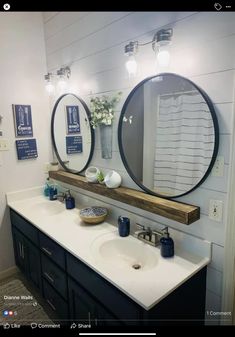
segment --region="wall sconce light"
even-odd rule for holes
[[[44,76],[46,82],[45,86],[46,90],[47,91],[49,95],[53,94],[55,89],[54,85],[52,83],[52,78],[53,74],[52,73],[48,73],[45,75]]]
[[[129,56],[128,57],[128,59],[126,62],[126,68],[130,77],[133,76],[135,76],[137,71],[137,63],[135,57],[135,56],[138,51],[138,41],[133,41],[135,42],[131,42],[125,46],[125,55]]]
[[[168,48],[168,47],[171,43],[171,38],[173,34],[173,29],[169,28],[171,29],[163,29],[159,31],[154,35],[152,43],[152,47],[156,54],[158,64],[163,67],[167,67],[169,65],[170,59],[170,54]]]
[[[46,83],[45,88],[49,95],[50,95],[54,94],[55,90],[55,86],[53,83],[53,79],[57,79],[58,80],[57,85],[57,89],[59,94],[62,94],[66,88],[67,86],[67,79],[69,79],[71,75],[71,71],[70,67],[66,66],[67,67],[61,67],[61,68],[57,70],[55,74],[50,72],[49,74],[49,72],[45,75],[44,76]]]
[[[71,71],[69,67],[67,66],[68,67],[61,68],[58,70],[57,71],[57,76],[59,77],[58,81],[57,86],[59,92],[63,93],[63,92],[66,88],[67,87],[67,83],[66,78],[69,79],[71,75]]]
[[[171,43],[171,38],[173,34],[173,29],[171,28],[167,29],[162,29],[156,32],[152,40],[145,43],[141,44],[137,41],[131,42],[125,46],[125,55],[129,56],[126,62],[126,68],[130,77],[136,75],[137,69],[138,66],[136,61],[135,56],[137,53],[140,46],[143,46],[151,43],[153,49],[156,54],[157,61],[160,66],[163,67],[167,67],[169,64],[170,58],[170,54],[168,48],[168,47]]]

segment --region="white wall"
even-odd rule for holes
[[[42,18],[41,13],[28,13],[20,12],[18,13],[0,13],[0,43],[1,47],[0,58],[0,114],[3,118],[0,128],[3,132],[3,137],[8,139],[10,150],[7,152],[0,152],[0,264],[0,272],[9,268],[14,265],[11,231],[8,212],[6,206],[5,193],[31,186],[41,185],[45,178],[43,171],[43,164],[49,161],[51,154],[49,123],[49,111],[48,98],[45,93],[43,76],[46,72],[45,49]],[[32,109],[33,128],[34,136],[37,140],[38,154],[38,159],[18,161],[16,156],[14,125],[13,120],[12,104],[30,104]]]
[[[96,133],[96,141],[94,157],[91,164],[104,169],[115,169],[122,175],[124,184],[128,186],[137,188],[126,172],[119,154],[117,140],[117,127],[119,114],[124,101],[134,85],[144,78],[154,73],[153,65],[154,55],[150,45],[140,48],[137,58],[140,64],[138,75],[135,79],[130,81],[126,73],[124,64],[126,60],[124,53],[124,46],[133,39],[143,43],[152,39],[155,32],[160,28],[172,27],[174,31],[171,49],[172,62],[168,70],[189,78],[207,92],[214,104],[219,121],[220,131],[220,138],[219,155],[224,155],[225,165],[223,178],[210,176],[197,190],[177,200],[201,206],[201,219],[188,227],[147,212],[142,212],[147,218],[212,242],[212,261],[208,269],[207,288],[207,310],[220,311],[223,261],[226,216],[226,209],[230,155],[230,143],[232,128],[234,94],[235,32],[235,13],[209,12],[205,13],[169,12],[110,12],[70,13],[57,12],[44,14],[44,21],[48,70],[53,72],[62,65],[70,65],[72,70],[71,85],[73,92],[81,96],[88,103],[91,96],[105,93],[112,94],[120,90],[124,93],[117,110],[113,136],[113,156],[112,160],[101,159],[99,136],[98,129]],[[225,202],[222,222],[211,221],[208,217],[209,199],[217,199]]]

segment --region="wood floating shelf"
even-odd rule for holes
[[[179,222],[183,224],[188,225],[196,221],[200,218],[200,208],[196,206],[191,205],[175,201],[158,197],[136,190],[124,187],[121,187],[113,189],[108,188],[104,185],[91,183],[87,182],[86,178],[75,174],[63,171],[49,171],[49,177],[58,181],[66,183],[83,189],[118,201],[139,208],[175,221]]]

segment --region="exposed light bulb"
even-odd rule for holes
[[[161,47],[157,53],[157,61],[160,67],[168,67],[170,62],[170,54],[168,50],[164,49],[161,49]]]
[[[63,94],[66,90],[68,85],[66,80],[65,80],[64,76],[61,76],[57,84],[57,89],[59,93],[59,94]]]
[[[51,95],[54,93],[55,89],[55,88],[51,81],[48,81],[45,86],[45,88],[48,94]]]
[[[132,56],[134,55],[130,56],[125,65],[126,65],[126,68],[128,72],[129,76],[135,76],[137,71],[137,63],[134,56]]]

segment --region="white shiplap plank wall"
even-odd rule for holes
[[[113,160],[105,160],[101,158],[98,129],[96,133],[96,141],[94,157],[91,164],[96,165],[104,170],[115,169],[122,175],[124,184],[130,187],[138,188],[129,177],[123,165],[118,151],[117,134],[118,117],[124,101],[134,85],[144,78],[155,73],[153,65],[154,55],[150,45],[140,48],[137,58],[139,63],[138,75],[135,79],[129,81],[124,64],[127,58],[124,54],[124,47],[127,42],[138,39],[141,43],[151,40],[154,34],[159,28],[172,27],[174,31],[171,49],[171,64],[168,70],[189,78],[206,91],[214,104],[219,121],[220,131],[220,140],[219,155],[223,155],[225,159],[224,177],[213,177],[211,173],[207,180],[197,190],[178,200],[197,205],[201,207],[201,219],[190,226],[183,226],[175,222],[141,211],[126,206],[125,210],[145,216],[146,221],[151,220],[208,240],[212,242],[212,263],[208,269],[207,288],[207,309],[216,311],[220,309],[221,295],[222,268],[223,262],[226,213],[226,207],[230,158],[231,121],[233,116],[234,103],[235,35],[235,13],[160,12],[58,12],[44,14],[44,21],[48,71],[54,71],[63,65],[71,65],[72,75],[70,82],[73,92],[83,97],[88,104],[91,95],[98,95],[105,92],[111,94],[119,90],[123,91],[122,100],[117,108],[117,117],[114,123],[113,142]],[[221,222],[216,222],[208,218],[208,207],[210,199],[222,200],[224,204],[223,218]],[[121,206],[116,201],[114,205]],[[161,73],[161,68],[156,70]]]

